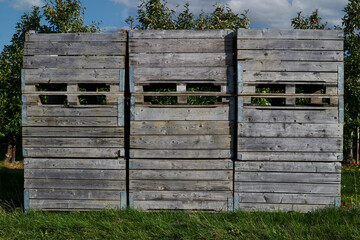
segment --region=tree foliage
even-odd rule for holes
[[[291,19],[291,26],[295,29],[325,29],[327,24],[327,22],[323,23],[321,23],[322,18],[318,15],[318,9],[315,9],[310,16],[303,16],[301,11],[297,13],[297,17]]]

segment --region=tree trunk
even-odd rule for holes
[[[359,137],[360,137],[359,130],[360,127],[358,125],[357,130],[357,135],[356,139],[357,141],[356,146],[357,144],[356,151],[356,164],[359,164],[360,163],[359,160],[359,156],[360,152],[359,147],[360,144],[358,143],[360,142]]]
[[[347,145],[346,162],[348,163],[352,161],[353,157],[353,136],[354,132],[352,130],[349,137],[347,140]]]
[[[9,137],[8,142],[8,144],[7,151],[5,155],[4,161],[7,162],[11,161],[9,160],[12,159],[12,152],[13,154],[12,149],[11,139]]]
[[[16,136],[13,136],[12,141],[12,155],[11,162],[14,163],[15,163],[16,157],[16,144],[17,146]]]
[[[16,136],[13,136],[8,138],[8,144],[7,151],[5,155],[4,161],[6,162],[10,162],[14,163],[16,159],[16,147],[17,143]]]

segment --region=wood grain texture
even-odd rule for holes
[[[305,61],[314,62],[318,61],[325,62],[343,62],[343,51],[293,51],[271,50],[266,50],[262,51],[256,50],[240,50],[236,52],[238,61],[298,61],[300,62]]]
[[[120,201],[102,200],[101,201],[95,200],[56,200],[48,199],[44,200],[40,199],[31,199],[30,202],[30,208],[33,209],[53,210],[64,209],[95,209],[116,208],[120,208]]]
[[[233,188],[233,181],[197,181],[175,180],[154,180],[150,181],[146,180],[130,180],[130,191],[134,191],[135,189],[138,191],[156,190],[159,191],[231,191]]]
[[[46,41],[53,42],[85,42],[89,41],[102,42],[125,42],[127,39],[127,32],[125,31],[120,31],[116,33],[80,33],[82,32],[74,33],[49,33],[43,34],[39,33],[35,34],[27,34],[26,39],[26,41],[31,42],[42,42]]]
[[[25,170],[30,169],[86,169],[109,170],[125,170],[125,160],[121,158],[117,159],[87,159],[81,158],[77,159],[71,158],[67,158],[24,158],[24,166]]]
[[[100,106],[49,106],[43,105],[41,106],[31,105],[27,107],[28,111],[28,116],[35,117],[117,117],[117,106],[106,105]]]
[[[311,39],[309,40],[318,39],[330,39],[334,40],[343,41],[343,36],[338,35],[344,33],[340,30],[332,30],[326,31],[322,30],[296,29],[287,30],[267,29],[237,29],[237,38],[240,39]]]
[[[89,189],[96,190],[112,190],[125,191],[126,187],[126,181],[102,180],[84,180],[62,179],[25,179],[24,186],[27,189],[64,189],[85,190]]]
[[[130,149],[130,152],[132,152],[134,157],[132,158],[139,158],[143,159],[144,158],[167,159],[177,159],[182,158],[186,159],[190,158],[201,159],[220,159],[231,158],[231,151],[227,150],[218,150],[214,149],[200,150],[167,150],[145,149],[146,150],[139,149]]]
[[[29,196],[32,202],[37,200],[34,199],[43,199],[66,200],[107,200],[120,201],[120,191],[116,190],[115,191],[111,190],[83,190],[63,189],[29,189]]]
[[[77,148],[89,147],[100,148],[109,148],[124,147],[124,138],[102,138],[104,137],[96,138],[68,138],[64,137],[58,138],[53,137],[51,138],[44,138],[46,137],[38,138],[33,137],[29,138],[25,137],[23,139],[23,145],[25,148],[38,147],[43,147],[47,148],[56,147],[63,147],[68,148],[66,147]]]
[[[170,201],[134,201],[134,208],[140,210],[159,210],[163,209],[174,210],[204,210],[223,211],[227,211],[227,201],[195,201],[183,200],[185,201],[177,200],[172,200]]]
[[[227,201],[227,197],[228,198],[232,197],[232,191],[213,191],[209,192],[205,191],[200,191],[196,192],[190,191],[138,191],[134,192],[130,192],[130,196],[132,196],[135,201],[146,201],[150,200],[163,201],[185,200],[186,201]]]
[[[89,127],[23,127],[22,136],[31,138],[36,137],[101,137],[106,138],[113,137],[118,138],[124,136],[124,127],[103,127],[99,128]]]
[[[247,161],[290,161],[299,162],[297,161],[310,162],[316,161],[321,162],[338,162],[338,155],[342,155],[342,151],[340,151],[336,153],[314,152],[237,152],[242,155],[242,160]]]
[[[232,164],[232,160],[228,159],[192,159],[188,160],[176,159],[130,159],[130,169],[135,170],[172,170],[176,169],[189,170],[233,170]]]
[[[115,117],[72,117],[68,116],[70,117],[28,117],[28,125],[33,126],[41,126],[45,127],[47,126],[51,127],[68,126],[94,126],[92,127],[111,126],[116,127],[117,125],[117,118]]]
[[[38,148],[26,148],[27,153],[27,157],[40,158],[77,158],[117,158],[119,154],[119,150],[121,150],[120,146],[117,148],[66,148],[62,147],[54,148],[44,148],[46,147]]]
[[[219,38],[221,39],[227,36],[229,36],[229,30],[225,29],[220,29],[222,30],[217,29],[219,30],[175,30],[177,31],[169,30],[150,30],[152,31],[144,30],[132,30],[129,32],[133,35],[129,37],[131,39],[185,39],[206,39]]]
[[[110,170],[86,169],[26,169],[24,172],[24,177],[28,179],[60,179],[89,180],[120,180],[125,181],[126,177],[126,171]]]
[[[276,212],[280,211],[285,212],[293,211],[307,213],[305,212],[310,212],[326,208],[334,208],[334,204],[330,204],[326,205],[318,204],[311,205],[307,204],[308,205],[300,204],[276,204],[256,203],[240,203],[239,206],[243,211],[259,211]]]
[[[318,84],[323,83],[330,83],[337,84],[337,73],[313,72],[269,72],[251,71],[247,71],[243,73],[243,79],[244,83],[284,83],[290,82],[289,83],[309,84],[314,83]]]
[[[233,179],[233,170],[220,170],[214,169],[211,171],[207,170],[203,171],[195,170],[160,170],[130,170],[129,177],[130,180],[147,180],[151,181],[156,180],[174,180],[179,181],[183,180],[188,181],[192,180],[193,181],[199,180],[204,181],[228,181]]]
[[[291,162],[289,159],[289,162],[275,162],[265,161],[259,162],[237,161],[235,165],[235,172],[283,172],[290,173],[288,172],[295,173],[341,173],[341,163],[337,162]]]
[[[341,179],[341,173],[300,173],[268,172],[235,172],[235,182],[246,182],[277,183],[340,183]]]

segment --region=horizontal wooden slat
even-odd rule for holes
[[[242,65],[244,71],[254,71],[277,72],[332,72],[336,73],[337,71],[338,62],[314,62],[306,61],[308,62],[290,61],[285,61],[273,60],[269,61],[263,60],[249,60],[245,61],[238,61],[238,63]]]
[[[36,41],[64,42],[72,42],[70,41],[77,42],[91,41],[102,42],[111,42],[126,41],[127,39],[127,32],[125,31],[120,31],[116,33],[79,33],[81,32],[75,33],[48,33],[44,34],[40,33],[34,34],[27,34],[26,37],[26,41],[30,42],[33,41],[38,42]]]
[[[239,39],[237,42],[237,48],[240,49],[250,50],[255,49],[260,49],[264,50],[271,49],[278,50],[276,49],[287,50],[305,50],[320,51],[318,50],[325,51],[343,51],[343,41],[323,40],[283,40],[279,39],[275,40],[247,40]]]
[[[98,83],[119,84],[120,74],[120,69],[25,69],[26,83],[27,84],[55,83],[69,83],[73,84],[80,83]]]
[[[126,177],[126,171],[113,170],[83,169],[26,169],[24,172],[24,177],[27,179],[72,179],[77,180],[81,179],[81,180],[85,179],[94,180],[121,180],[125,181]]]
[[[324,162],[337,162],[339,161],[338,156],[342,155],[342,150],[336,153],[313,152],[240,152],[238,153],[242,155],[242,160],[249,161],[293,161],[297,162],[298,161],[311,162],[315,161]]]
[[[25,179],[24,186],[27,189],[75,189],[73,190],[79,189],[84,190],[88,189],[99,190],[115,190],[124,191],[126,187],[126,182],[124,181],[97,180],[77,180],[51,179]]]
[[[267,72],[251,71],[247,71],[243,73],[243,77],[244,83],[269,83],[269,84],[285,82],[287,83],[306,84],[315,83],[319,84],[324,83],[332,83],[337,84],[337,73],[311,72]]]
[[[337,62],[343,61],[343,57],[344,53],[341,51],[293,51],[271,50],[266,50],[262,51],[256,50],[239,50],[237,53],[237,59],[240,61],[299,61],[308,61],[312,62],[316,61]]]
[[[131,121],[131,126],[130,133],[132,136],[139,135],[171,135],[184,134],[188,135],[207,134],[215,135],[222,134],[226,135],[231,133],[231,128],[232,122],[224,121]]]
[[[78,148],[87,147],[98,147],[100,148],[105,147],[109,148],[124,147],[124,138],[81,138],[54,138],[56,137],[47,138],[23,137],[23,145],[25,148],[32,147],[71,147],[75,148],[80,147]]]
[[[29,196],[32,201],[37,201],[34,199],[45,199],[66,200],[107,200],[120,201],[120,191],[98,190],[83,190],[63,189],[29,189]]]
[[[125,68],[125,56],[24,56],[23,61],[23,67],[29,69],[49,68],[66,69],[69,71],[71,69],[114,69]]]
[[[63,157],[70,158],[117,158],[119,154],[119,150],[121,150],[120,145],[119,148],[66,148],[62,147],[56,148],[26,148],[27,156],[25,157],[32,157],[37,158],[35,157],[50,158],[65,158]]]
[[[240,203],[238,207],[244,211],[265,211],[269,212],[276,211],[274,212],[280,211],[287,212],[289,211],[304,212],[304,213],[313,211],[326,208],[334,208],[334,204],[330,204],[326,205],[318,204],[311,205],[307,204],[308,205],[296,204],[276,204],[256,203]]]
[[[157,149],[231,149],[231,135],[205,135],[195,136],[181,135],[163,136],[155,135],[151,136],[148,135],[144,136],[130,136],[130,148],[148,149],[152,149],[156,146]]]
[[[47,158],[24,158],[24,166],[26,170],[29,169],[94,169],[103,170],[107,169],[112,170],[121,170],[125,169],[125,160],[120,158],[118,159],[73,159],[63,157],[65,158],[55,158],[51,159]]]
[[[243,122],[256,122],[269,123],[276,122],[293,123],[297,122],[298,123],[311,123],[334,124],[338,124],[338,111],[336,108],[332,109],[314,111],[304,110],[296,110],[298,109],[290,110],[272,110],[274,109],[267,110],[253,109],[244,107],[243,112]]]
[[[145,39],[153,39],[151,38],[160,39],[206,39],[219,38],[223,38],[230,35],[231,34],[228,30],[224,29],[226,30],[178,30],[174,31],[164,30],[150,30],[152,31],[144,30],[131,30],[130,33],[130,39],[138,39],[136,38]]]
[[[245,151],[266,152],[277,151],[284,152],[282,151],[293,152],[342,152],[342,138],[272,138],[263,138],[238,138],[238,151],[244,152]]]
[[[199,107],[200,108],[187,106],[185,107],[155,107],[139,106],[135,106],[134,114],[137,121],[148,120],[181,120],[185,121],[190,120],[200,120],[198,121],[207,120],[214,120],[218,121],[233,120],[234,116],[230,114],[230,110],[228,104],[223,106],[219,106]]]
[[[106,105],[100,106],[48,106],[44,105],[40,106],[32,105],[27,107],[27,111],[28,111],[27,115],[33,117],[117,117],[117,106]]]
[[[266,183],[264,182],[283,183],[336,183],[340,183],[341,179],[341,174],[339,173],[295,173],[273,172],[235,172],[235,182],[261,182]]]
[[[298,29],[285,30],[269,29],[237,29],[238,34],[237,35],[238,39],[262,39],[264,38],[269,39],[273,38],[278,39],[332,39],[341,41],[343,40],[342,31],[340,30],[328,30]]]
[[[95,127],[108,126],[117,126],[117,118],[113,117],[28,117],[28,123],[26,123],[30,126],[52,126],[56,127],[61,126],[91,126]]]
[[[120,201],[102,200],[101,201],[95,200],[53,200],[49,199],[43,200],[37,199],[35,200],[31,199],[30,202],[30,208],[33,209],[55,210],[62,209],[94,209],[115,208],[120,208]]]
[[[130,66],[135,67],[163,67],[161,68],[170,67],[209,67],[222,66],[233,65],[233,58],[231,53],[226,54],[224,53],[164,53],[162,54],[130,54],[129,58]]]
[[[226,39],[185,39],[187,40],[179,39],[144,39],[146,40],[138,39],[129,39],[129,52],[132,53],[200,53],[221,53],[225,52],[232,53],[233,42],[232,38]]]
[[[233,170],[220,170],[214,169],[211,171],[207,170],[203,171],[195,170],[156,170],[130,170],[129,177],[130,180],[147,180],[151,181],[156,180],[178,180],[176,181],[184,180],[188,181],[189,180],[199,180],[206,181],[204,180],[213,181],[227,181],[233,179]]]
[[[184,181],[178,180],[180,181],[172,180],[154,180],[150,181],[146,180],[130,180],[130,191],[135,189],[138,191],[148,190],[169,191],[227,191],[232,190],[233,181]]]
[[[27,127],[23,126],[22,137],[106,137],[124,137],[124,127],[102,127],[98,128],[90,127]]]
[[[231,151],[229,150],[218,150],[214,149],[202,150],[165,150],[143,149],[145,150],[137,149],[130,149],[134,156],[134,158],[145,158],[166,159],[171,158],[175,159],[184,158],[189,158],[212,159],[218,159],[231,158]]]
[[[71,42],[48,42],[44,41],[42,42],[25,42],[24,51],[24,55],[86,55],[119,55],[124,56],[126,53],[126,43],[124,42]]]
[[[342,137],[343,131],[343,126],[340,124],[304,124],[294,122],[296,123],[238,123],[238,136],[241,137],[313,137],[336,138]]]
[[[189,191],[133,191],[135,192],[130,192],[130,196],[136,201],[162,200],[163,201],[185,200],[192,201],[225,201],[233,195],[232,191],[210,191],[212,192],[205,191],[201,192],[201,191],[197,192]]]
[[[185,81],[183,82],[191,81],[200,83],[205,81],[207,82],[222,83],[226,83],[228,80],[228,67],[188,67],[166,68],[149,68],[143,67],[141,68],[134,68],[134,82],[137,83],[155,82],[160,81],[168,82],[169,81]]]
[[[134,207],[135,209],[144,210],[159,210],[163,209],[180,210],[204,210],[223,211],[227,211],[227,201],[188,201],[172,200],[170,201],[134,201]]]
[[[247,162],[237,161],[235,165],[235,172],[286,172],[307,173],[341,173],[341,163],[337,162],[290,162],[291,160],[290,158],[288,162]]]
[[[232,160],[228,159],[193,159],[189,160],[169,159],[130,159],[130,169],[134,169],[159,170],[183,169],[184,170],[222,170],[233,169],[232,164]]]

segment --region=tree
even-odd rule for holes
[[[80,1],[76,0],[45,0],[45,6],[42,8],[43,14],[39,7],[34,7],[32,12],[23,14],[20,20],[17,24],[10,45],[6,45],[0,55],[0,132],[4,133],[8,140],[8,149],[5,158],[6,161],[15,161],[15,154],[18,140],[21,133],[21,75],[23,52],[26,31],[32,30],[43,33],[48,32],[94,32],[99,30],[98,23],[94,23],[89,26],[84,25],[83,17],[85,9],[81,7]],[[41,24],[43,15],[45,18],[45,24]]]
[[[323,23],[321,23],[322,18],[318,16],[318,9],[317,9],[313,11],[311,15],[306,17],[302,15],[302,13],[301,11],[297,13],[297,17],[291,19],[291,26],[295,29],[325,29],[327,22]]]

